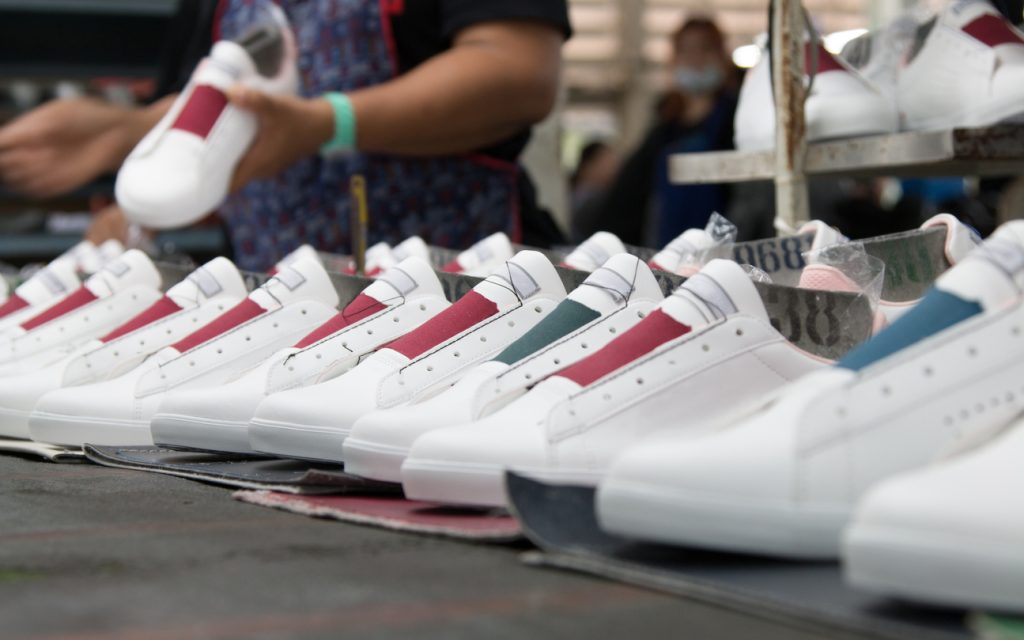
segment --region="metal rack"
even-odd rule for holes
[[[776,149],[749,153],[736,151],[677,154],[670,158],[669,175],[674,184],[738,182],[773,179],[776,187],[776,227],[782,230],[795,228],[808,220],[807,176],[835,174],[850,176],[892,175],[907,176],[978,175],[1010,175],[1024,172],[1024,125],[1002,125],[985,128],[901,133],[807,144],[803,110],[804,96],[804,24],[800,0],[771,0],[773,13],[772,79],[776,104]]]

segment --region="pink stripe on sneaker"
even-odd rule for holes
[[[963,31],[990,47],[994,47],[1005,44],[1024,44],[1024,38],[1003,19],[994,15],[988,14],[979,17],[963,27]]]
[[[27,321],[21,324],[22,329],[29,331],[65,315],[96,300],[97,296],[91,291],[83,285],[78,289],[67,296],[59,302]]]
[[[29,303],[18,295],[13,294],[6,302],[0,306],[0,318],[4,317],[29,306]]]
[[[432,318],[415,330],[385,346],[411,359],[415,358],[438,345],[497,313],[498,309],[494,302],[474,291],[469,291],[452,306]]]
[[[101,338],[101,342],[107,343],[146,326],[181,310],[180,306],[168,297],[164,296],[152,305],[128,321]]]
[[[676,321],[660,310],[655,310],[634,327],[609,343],[603,348],[586,358],[555,374],[573,381],[582,386],[586,386],[612,372],[638,359],[665,343],[689,332],[692,328]]]
[[[384,304],[369,296],[361,293],[341,311],[296,344],[295,348],[303,349],[334,334],[352,324],[377,313],[387,308]]]
[[[183,353],[223,334],[264,313],[266,310],[250,299],[245,299],[207,324],[171,346],[179,352]]]
[[[201,85],[194,88],[185,105],[172,125],[172,129],[187,131],[205,139],[211,130],[227,104],[227,99],[224,93],[214,87],[206,85]]]
[[[462,271],[463,267],[459,264],[457,260],[452,260],[446,264],[441,267],[441,271],[449,273],[458,273]]]

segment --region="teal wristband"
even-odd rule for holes
[[[329,92],[323,96],[332,106],[334,117],[334,134],[332,138],[321,146],[321,153],[327,155],[346,153],[355,150],[356,136],[356,121],[354,109],[351,100],[346,94],[337,92]]]

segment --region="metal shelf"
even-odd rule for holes
[[[28,233],[24,234],[5,234],[0,237],[0,260],[15,262],[27,260],[48,259],[56,256],[65,251],[81,240],[81,234],[63,234]],[[158,234],[155,241],[158,246],[173,245],[176,252],[189,254],[212,255],[223,253],[226,247],[226,240],[222,231],[218,228],[196,228],[164,232]]]
[[[909,132],[808,144],[805,167],[807,175],[840,175],[853,177],[891,175],[903,177],[953,175],[1010,175],[1024,173],[1024,125],[1009,124],[977,129],[956,129],[928,132]],[[753,152],[730,151],[672,155],[669,161],[670,180],[676,184],[743,182],[775,178],[775,150]]]

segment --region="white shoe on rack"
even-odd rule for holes
[[[326,380],[344,373],[369,353],[407,333],[449,306],[437,277],[427,262],[415,257],[406,260],[382,274],[343,309],[294,345],[280,351],[237,379],[223,385],[171,391],[162,402],[158,413],[151,423],[154,439],[164,447],[251,453],[249,426],[260,402],[270,394]],[[270,430],[271,438],[281,431]]]
[[[493,359],[477,366],[450,388],[422,402],[375,411],[357,420],[348,439],[352,446],[345,450],[346,468],[349,472],[380,480],[402,482],[401,465],[414,441],[423,434],[438,429],[472,422],[494,412],[526,392],[528,387],[598,350],[618,335],[630,329],[663,300],[660,288],[649,268],[635,256],[619,253],[596,270],[543,320]]]
[[[636,441],[665,428],[699,435],[713,418],[823,366],[827,361],[792,344],[771,325],[765,301],[742,266],[727,260],[713,260],[636,325],[590,356],[538,383],[529,393],[495,413],[473,423],[431,431],[415,441],[402,467],[403,486],[408,498],[467,505],[505,506],[504,471],[511,470],[551,482],[596,486],[614,459]]]
[[[105,445],[153,445],[150,421],[169,391],[186,388],[202,388],[223,384],[239,376],[279,350],[293,344],[336,313],[338,294],[319,260],[306,257],[281,267],[273,277],[243,300],[176,342],[158,351],[140,365],[122,376],[105,382],[62,389],[43,396],[30,417],[30,429],[34,440],[78,447],[85,443]]]
[[[356,420],[373,411],[424,400],[455,383],[477,364],[492,358],[541,321],[565,296],[564,287],[555,269],[546,257],[536,251],[522,251],[500,267],[451,306],[409,333],[372,354],[346,373],[324,383],[271,395],[260,404],[253,420],[252,440],[262,439],[259,449],[275,454],[336,461],[344,459],[343,444]],[[278,445],[267,451],[272,429],[281,430],[276,436]]]
[[[819,46],[817,50],[818,65],[810,92],[805,103],[806,134],[808,142],[890,133],[898,130],[899,121],[895,101],[863,77],[850,66]],[[775,108],[771,85],[770,52],[763,46],[761,59],[747,74],[741,88],[735,119],[735,143],[738,150],[749,152],[775,148]],[[806,69],[812,69],[814,49],[807,46]]]
[[[170,288],[166,294],[149,307],[118,327],[113,318],[95,318],[94,321],[107,324],[112,330],[104,336],[92,339],[49,366],[13,377],[4,378],[0,386],[0,432],[8,436],[29,438],[29,415],[44,394],[60,388],[96,382],[116,377],[141,364],[145,357],[174,342],[193,330],[196,325],[211,320],[227,307],[245,297],[245,285],[233,264],[225,258],[217,258],[191,274],[183,281]]]
[[[479,241],[468,249],[458,254],[455,259],[441,267],[442,271],[480,277],[485,277],[513,257],[513,247],[507,235],[502,232],[498,232]]]
[[[934,605],[1024,614],[1024,547],[1024,510],[1014,507],[1024,493],[1024,473],[1020,473],[1024,454],[1024,424],[1018,419],[988,442],[974,443],[963,451],[926,468],[894,476],[875,485],[860,502],[845,533],[843,551],[845,577],[852,586],[887,596]]]
[[[1024,408],[1018,382],[1024,375],[1024,221],[1004,225],[985,244],[939,278],[934,288],[897,322],[826,369],[786,387],[757,407],[696,440],[667,434],[631,448],[616,460],[598,492],[598,516],[603,527],[615,534],[659,542],[712,549],[803,558],[836,558],[841,534],[859,497],[885,477],[924,465],[960,440],[1003,426]]]
[[[627,253],[625,246],[618,237],[608,232],[600,231],[595,233],[582,243],[567,256],[563,260],[560,266],[582,271],[592,272],[607,262],[609,258],[618,254]]]
[[[920,42],[911,52],[911,58],[900,71],[897,87],[898,102],[903,128],[910,130],[929,130],[959,127],[983,127],[1007,120],[1021,121],[1024,117],[1024,33],[1014,27],[986,0],[953,0],[934,20],[919,28]]]

